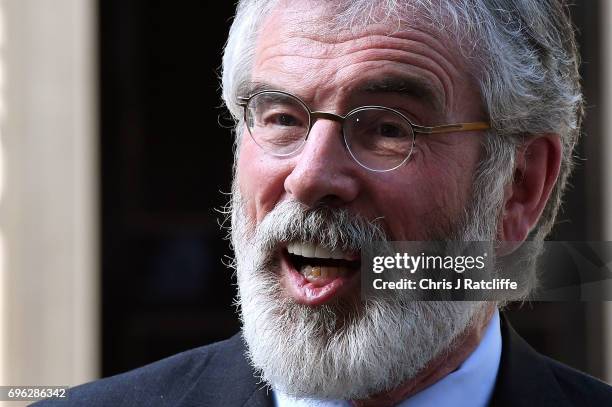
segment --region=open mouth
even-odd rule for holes
[[[317,286],[322,286],[327,284],[337,278],[345,278],[350,276],[358,270],[360,266],[360,258],[358,254],[344,252],[337,249],[332,251],[322,246],[308,243],[292,243],[287,246],[287,254],[289,262],[293,268],[303,276],[309,282]]]
[[[358,252],[347,252],[339,250],[331,250],[315,244],[292,242],[282,252],[282,262],[285,273],[283,278],[285,287],[297,303],[314,306],[323,304],[348,292],[353,292],[359,281],[360,256]]]

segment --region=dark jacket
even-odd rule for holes
[[[126,373],[79,386],[69,390],[67,398],[42,401],[36,407],[63,406],[110,406],[114,407],[151,406],[173,406],[272,407],[272,399],[268,388],[256,378],[245,356],[245,346],[239,334],[228,340],[188,351]],[[536,353],[513,329],[502,317],[502,354],[499,372],[491,404],[496,407],[521,407],[612,406],[612,387],[596,379]]]

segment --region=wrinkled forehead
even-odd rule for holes
[[[365,82],[384,79],[391,81],[383,87],[399,89],[424,90],[423,95],[432,95],[426,99],[434,101],[439,113],[460,114],[452,95],[463,87],[476,89],[474,70],[443,24],[443,16],[433,18],[431,10],[417,7],[416,2],[403,4],[400,11],[385,8],[386,1],[372,1],[280,0],[270,11],[260,27],[250,82],[243,84],[243,93],[248,94],[264,88],[276,88],[288,91],[301,90],[305,100],[318,96],[327,101],[346,101],[352,92],[362,88]],[[451,84],[460,81],[458,87]]]
[[[287,36],[296,36],[318,38],[326,38],[331,42],[349,41],[357,35],[366,31],[382,35],[394,35],[415,30],[424,31],[444,42],[451,48],[461,49],[463,54],[465,46],[472,48],[466,32],[458,33],[455,28],[461,25],[457,18],[447,11],[443,1],[427,0],[416,0],[394,1],[385,0],[351,1],[319,0],[279,0],[272,8],[264,22],[264,31],[273,27],[276,31],[280,27]]]

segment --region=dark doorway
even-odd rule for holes
[[[238,330],[237,318],[231,305],[233,294],[230,271],[222,262],[229,253],[228,244],[218,224],[224,217],[214,210],[225,204],[230,186],[233,142],[231,132],[219,126],[225,112],[221,107],[218,77],[222,50],[234,8],[232,2],[129,0],[105,0],[99,2],[100,17],[101,167],[102,209],[102,372],[105,376],[136,367],[186,349],[226,338]]]

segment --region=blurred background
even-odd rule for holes
[[[240,329],[232,302],[234,292],[232,273],[223,263],[230,252],[219,223],[224,218],[216,210],[228,200],[232,160],[232,143],[228,115],[221,106],[218,76],[222,49],[235,7],[232,2],[133,0],[0,0],[0,385],[71,385],[128,370],[190,348],[227,338]],[[612,87],[608,72],[612,72],[612,5],[606,0],[575,0],[571,10],[579,32],[587,113],[577,167],[552,240],[612,240],[612,140]],[[607,381],[612,381],[612,305],[604,302],[514,304],[508,314],[517,331],[539,351]]]

